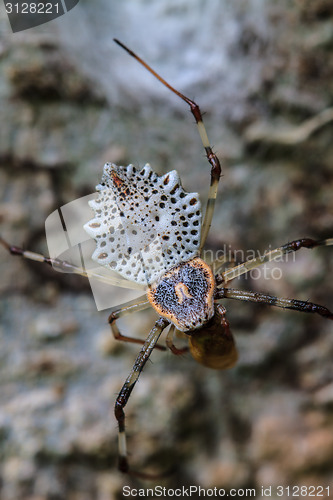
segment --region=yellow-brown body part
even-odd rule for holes
[[[192,335],[189,335],[189,349],[194,359],[201,364],[209,368],[221,370],[233,367],[237,363],[238,355],[234,339],[229,329],[229,325],[224,314],[224,309],[217,306],[213,317],[210,322],[201,329],[194,331]]]

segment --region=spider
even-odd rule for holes
[[[163,331],[169,326],[165,345],[176,355],[182,354],[187,348],[177,348],[172,341],[176,330],[183,332],[188,338],[188,348],[195,360],[207,367],[220,370],[232,367],[237,362],[237,352],[224,307],[220,302],[223,298],[260,303],[310,313],[315,313],[332,320],[333,314],[326,307],[306,301],[277,297],[252,291],[244,291],[228,287],[231,281],[263,264],[280,258],[284,255],[305,248],[333,245],[333,238],[318,241],[308,238],[298,239],[266,252],[261,256],[231,267],[225,268],[228,258],[210,265],[203,260],[202,253],[211,225],[221,170],[220,162],[210,145],[199,106],[170,85],[143,60],[119,41],[114,41],[172,92],[188,104],[195,119],[210,168],[210,187],[203,222],[198,194],[185,192],[176,170],[159,177],[147,164],[140,171],[131,165],[124,167],[108,163],[104,167],[102,182],[96,187],[99,197],[89,202],[95,217],[84,225],[84,229],[96,242],[92,259],[100,266],[116,272],[118,277],[107,277],[106,281],[112,284],[145,290],[146,294],[136,301],[115,309],[108,319],[113,334],[116,339],[143,345],[117,398],[114,411],[119,430],[118,451],[118,467],[121,472],[147,478],[152,476],[130,468],[127,453],[124,409],[143,369],[154,349],[166,350],[158,341]],[[153,306],[159,317],[145,340],[124,336],[118,328],[116,321],[124,315],[143,310]],[[100,274],[58,259],[31,252],[9,244],[1,237],[0,242],[11,254],[42,262],[64,271],[103,279]]]

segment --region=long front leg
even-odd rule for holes
[[[265,304],[282,308],[295,310],[310,313],[315,313],[327,318],[333,320],[333,313],[325,307],[311,302],[278,297],[256,292],[239,290],[230,288],[222,288],[217,290],[216,297],[215,295],[216,300],[226,298]]]
[[[103,273],[105,269],[101,268],[101,275],[95,270],[89,270],[85,268],[84,259],[81,257],[82,266],[78,266],[66,261],[55,258],[48,257],[38,253],[23,249],[23,248],[10,244],[0,236],[0,244],[12,255],[22,257],[25,259],[46,264],[52,267],[57,271],[65,273],[80,275],[86,278],[93,278],[101,282],[111,285],[119,286],[124,288],[144,290],[144,286],[124,279],[113,276],[109,276]],[[80,251],[80,244],[78,244],[78,248]]]
[[[135,362],[131,372],[127,378],[117,398],[114,411],[119,427],[119,460],[118,467],[121,472],[127,473],[129,472],[133,475],[144,478],[150,478],[148,474],[141,473],[130,470],[128,462],[127,453],[125,427],[125,414],[123,410],[127,403],[131,393],[138,379],[140,374],[151,354],[163,330],[168,326],[169,322],[163,318],[159,318],[150,332]]]
[[[221,167],[219,159],[213,151],[211,147],[203,121],[201,112],[199,106],[192,100],[177,90],[165,80],[142,59],[131,50],[118,40],[114,39],[115,42],[125,50],[137,61],[143,66],[156,78],[165,86],[190,106],[191,112],[195,119],[203,146],[205,150],[206,156],[211,168],[211,176],[209,193],[202,229],[199,253],[201,254],[204,245],[210,228],[214,211],[215,203],[219,181],[221,174]]]
[[[256,268],[265,263],[280,259],[285,255],[289,253],[298,251],[302,248],[306,248],[311,249],[320,246],[328,246],[333,245],[333,238],[318,241],[308,238],[295,240],[273,250],[265,252],[263,255],[257,258],[246,261],[245,262],[225,271],[220,276],[220,280],[222,277],[222,282],[226,283]]]

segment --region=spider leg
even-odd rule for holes
[[[223,326],[224,334],[228,336],[231,336],[230,326],[229,322],[226,317],[227,310],[226,309],[222,304],[217,304],[216,307],[221,317],[221,325]]]
[[[218,289],[215,297],[217,300],[227,298],[245,301],[260,303],[287,309],[291,309],[303,312],[311,313],[315,313],[327,318],[333,320],[333,313],[325,307],[311,302],[278,297],[256,292],[239,290],[230,288],[222,288]]]
[[[190,109],[195,119],[203,146],[205,150],[207,159],[211,167],[211,177],[210,186],[207,204],[202,228],[200,246],[199,252],[200,254],[208,235],[213,216],[219,180],[221,175],[221,168],[219,159],[212,150],[203,121],[201,112],[199,106],[193,101],[177,90],[173,87],[157,73],[143,60],[118,40],[114,39],[115,42],[125,50],[137,61],[142,65],[156,78],[165,86],[190,106]]]
[[[161,316],[155,323],[149,334],[136,359],[131,372],[127,378],[117,398],[114,411],[119,427],[119,460],[118,467],[120,471],[126,473],[128,472],[136,476],[149,478],[149,475],[138,473],[130,470],[127,457],[125,426],[125,414],[123,410],[127,403],[131,393],[138,379],[140,374],[149,358],[163,330],[168,326],[169,322]]]
[[[15,256],[20,256],[26,259],[44,263],[52,267],[57,271],[66,273],[70,273],[82,276],[88,278],[93,278],[110,285],[113,285],[131,289],[140,289],[144,290],[144,286],[113,276],[108,276],[104,269],[102,267],[100,273],[95,270],[94,271],[86,269],[84,265],[83,258],[81,259],[82,263],[82,267],[78,266],[66,261],[55,258],[47,257],[42,254],[26,250],[17,246],[11,245],[0,236],[0,244],[11,254]],[[80,243],[78,246],[80,251]]]
[[[12,255],[16,256],[20,256],[26,259],[47,264],[56,268],[64,272],[68,272],[82,275],[87,276],[85,271],[65,261],[61,261],[57,259],[53,259],[44,255],[23,249],[23,248],[11,245],[0,236],[0,244]]]
[[[318,241],[308,238],[295,240],[273,250],[266,252],[260,257],[249,260],[223,272],[221,276],[225,284],[236,278],[265,263],[281,258],[282,256],[291,252],[295,252],[302,248],[314,248],[318,246],[326,246],[333,245],[333,238]]]
[[[134,302],[126,305],[116,310],[111,313],[108,319],[111,329],[113,335],[115,339],[126,342],[139,344],[143,345],[146,341],[142,339],[129,337],[121,333],[116,323],[117,319],[125,315],[144,310],[152,306],[150,304],[145,295]],[[165,346],[162,346],[156,343],[155,348],[161,350],[166,350]]]
[[[186,346],[182,348],[178,348],[174,345],[173,341],[173,337],[175,332],[175,326],[173,325],[171,325],[166,338],[166,344],[167,346],[173,354],[177,355],[181,355],[188,351],[189,350],[187,346]]]

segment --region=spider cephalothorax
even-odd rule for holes
[[[151,304],[159,314],[172,322],[178,330],[186,332],[203,327],[214,315],[214,303],[215,281],[214,276],[210,268],[202,259],[198,257],[187,262],[182,263],[163,275],[159,280],[150,287],[147,292],[148,298]]]

